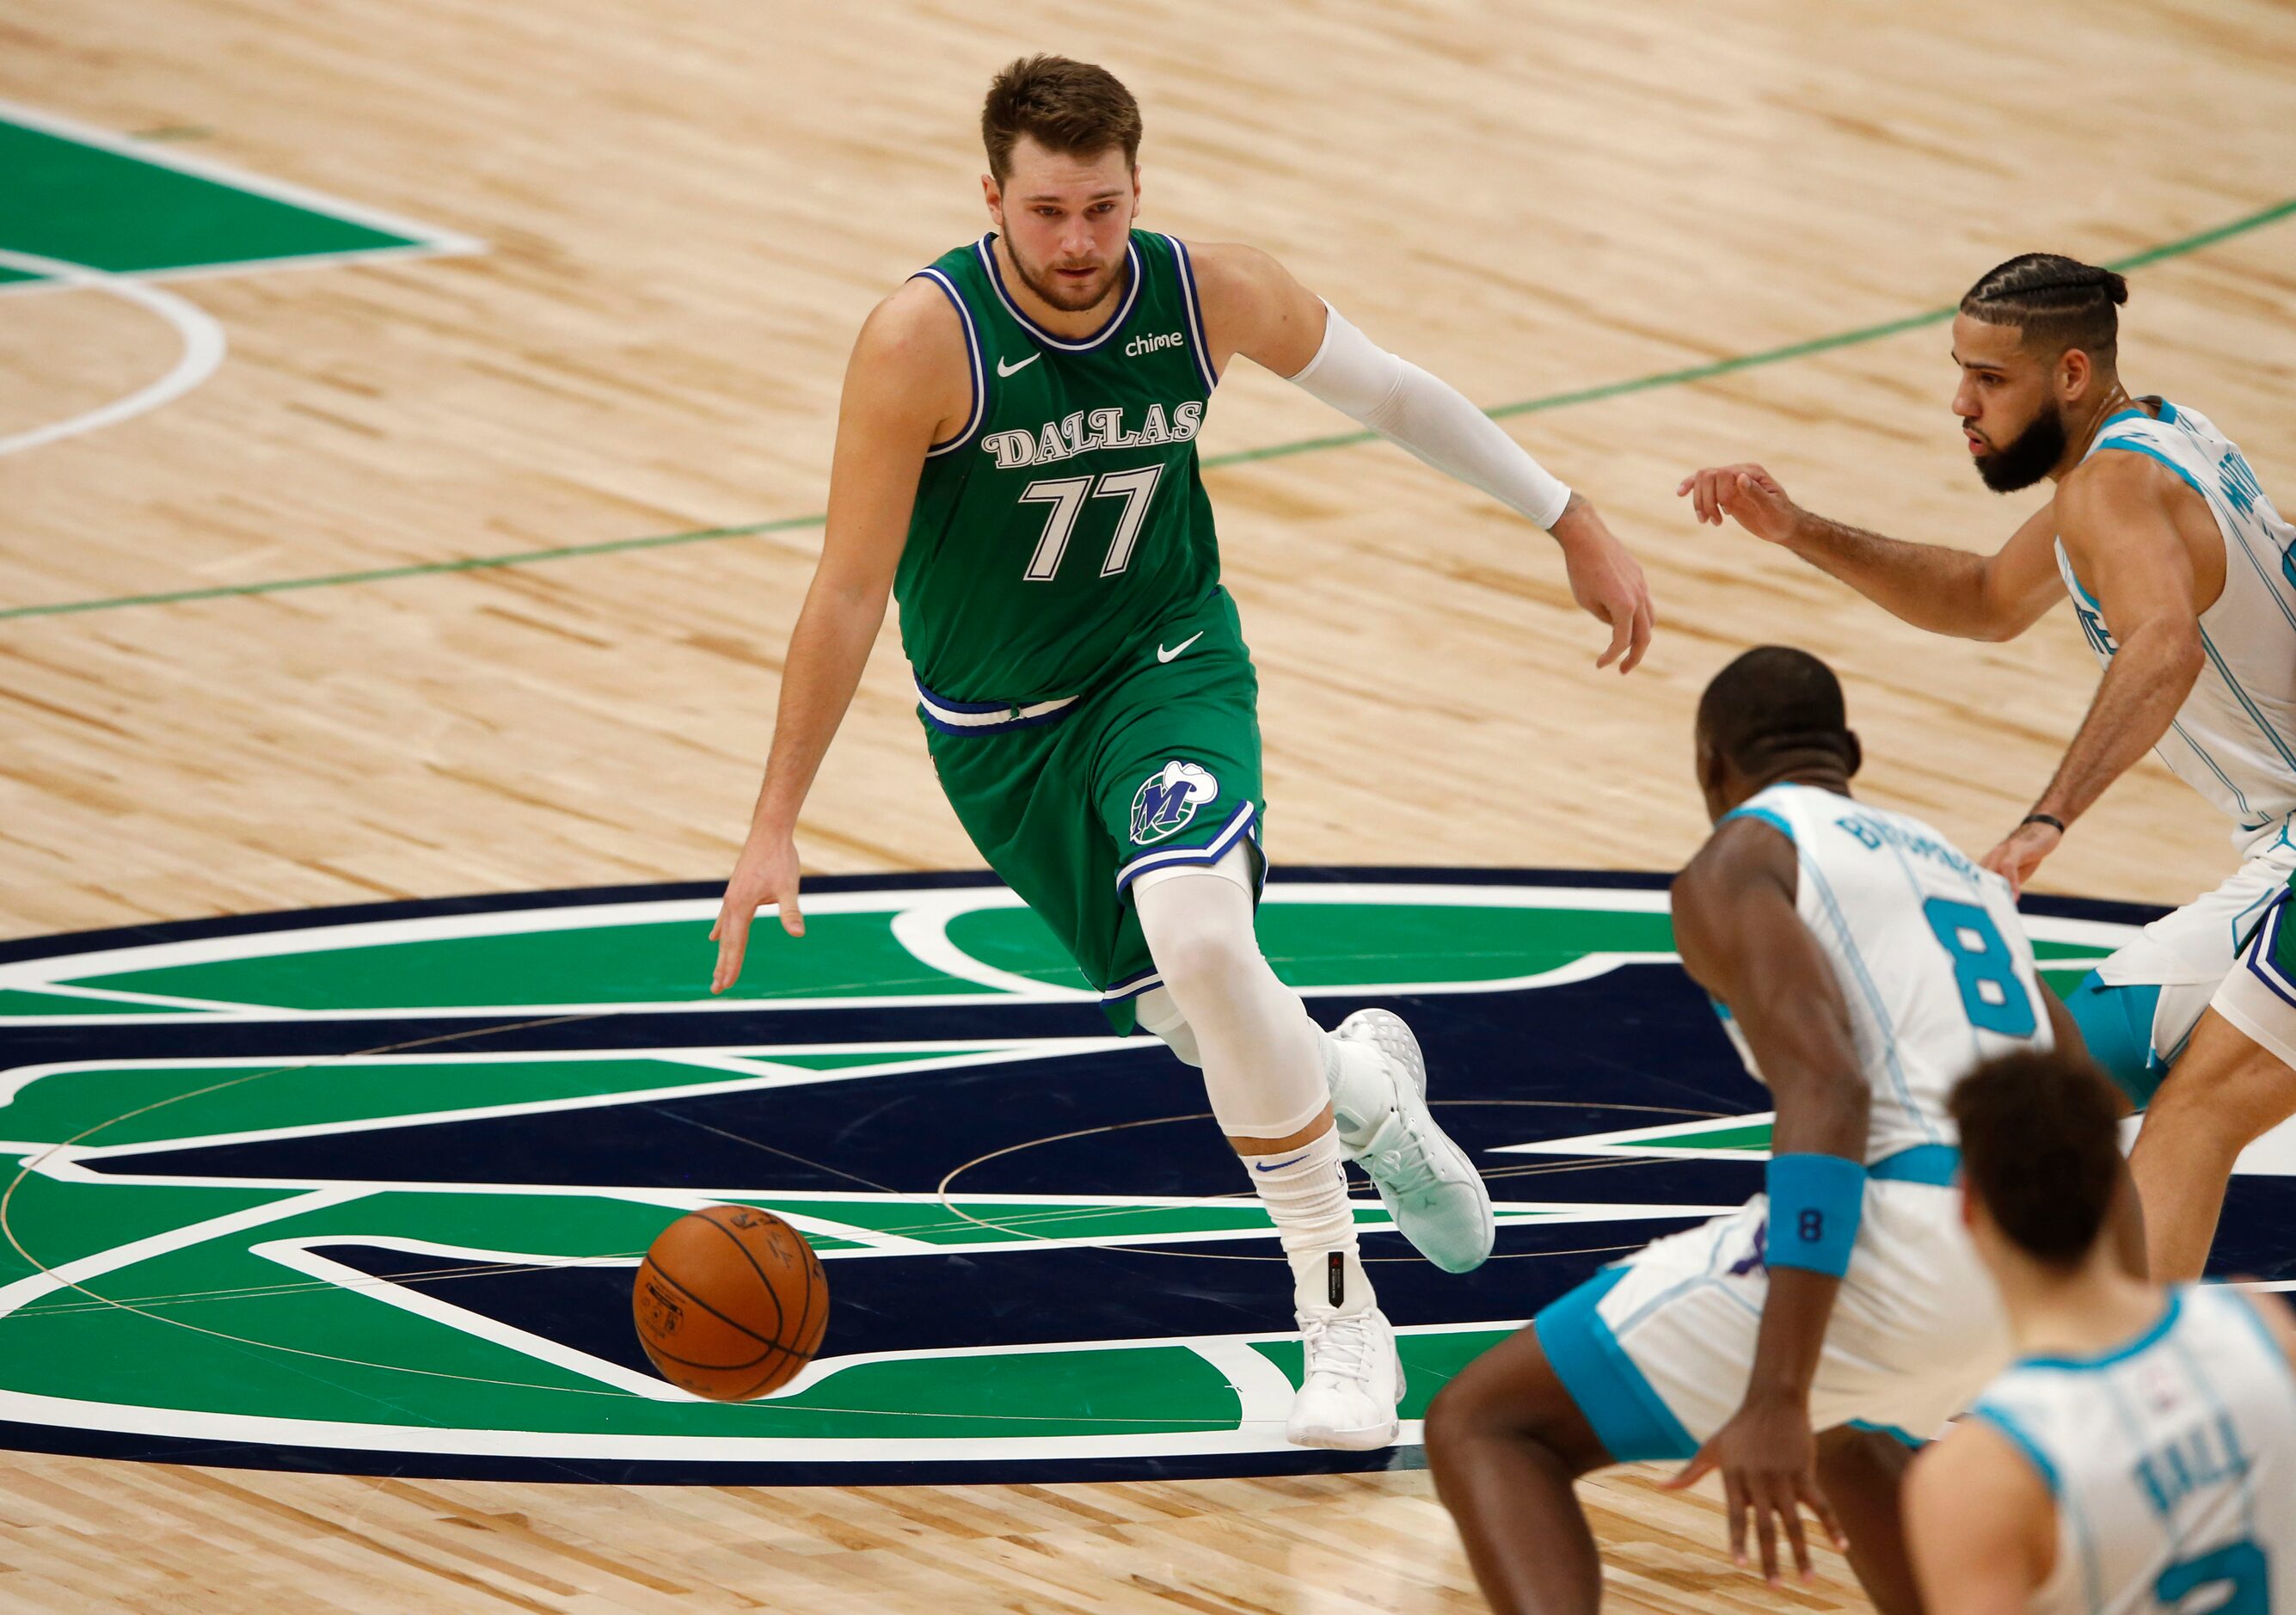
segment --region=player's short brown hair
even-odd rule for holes
[[[2123,1174],[2116,1098],[2108,1080],[2086,1058],[2062,1049],[2008,1053],[1986,1062],[1961,1080],[1950,1094],[1949,1111],[1958,1127],[1964,1184],[2012,1242],[2039,1262],[2065,1271],[2079,1267],[2103,1234]]]
[[[1041,53],[1015,60],[998,73],[988,91],[981,116],[981,133],[991,173],[1001,186],[1010,173],[1012,149],[1023,134],[1051,152],[1088,159],[1120,146],[1128,168],[1135,166],[1144,127],[1138,104],[1124,85],[1103,67],[1060,56]]]

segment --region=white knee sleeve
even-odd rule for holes
[[[1201,1069],[1202,1061],[1194,1033],[1166,988],[1159,986],[1141,994],[1136,1004],[1136,1020],[1140,1028],[1166,1042],[1175,1055],[1185,1064]]]
[[[1234,854],[1209,869],[1171,869],[1134,881],[1133,896],[1168,1006],[1142,1004],[1142,1023],[1201,1065],[1213,1112],[1228,1136],[1263,1139],[1287,1137],[1308,1125],[1330,1101],[1322,1044],[1297,995],[1282,985],[1261,955],[1252,930],[1251,866]],[[1176,1018],[1191,1049],[1167,1029]]]

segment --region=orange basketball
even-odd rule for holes
[[[751,1207],[720,1205],[685,1215],[657,1236],[637,1274],[632,1299],[636,1332],[648,1357],[668,1381],[699,1397],[725,1402],[749,1399],[781,1387],[799,1373],[819,1349],[828,1316],[828,1288],[820,1263],[804,1239],[773,1214]]]

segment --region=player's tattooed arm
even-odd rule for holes
[[[2095,622],[2082,611],[2090,635],[2108,635],[2112,654],[2083,722],[2033,811],[2070,826],[2126,771],[2162,740],[2206,663],[2198,615],[2222,588],[2221,542],[2204,510],[2193,512],[2218,545],[2211,577],[2199,577],[2194,544],[2179,528],[2181,486],[2165,468],[2134,454],[2100,455],[2063,480],[2055,497],[2056,526],[2076,571],[2095,595]],[[2014,829],[1982,862],[2021,889],[2062,837],[2056,826],[2030,819]]]
[[[1773,1152],[1831,1155],[1863,1164],[1870,1097],[1857,1053],[1850,1017],[1829,964],[1795,906],[1798,861],[1791,841],[1756,818],[1726,821],[1673,884],[1673,920],[1677,948],[1688,973],[1732,1012],[1775,1099]],[[1750,1513],[1766,1578],[1777,1580],[1777,1533],[1783,1528],[1804,1578],[1813,1573],[1797,1505],[1808,1507],[1839,1545],[1844,1537],[1817,1485],[1808,1399],[1841,1280],[1801,1267],[1772,1267],[1753,1365],[1742,1406],[1669,1485],[1685,1488],[1712,1469],[1723,1472],[1733,1559],[1744,1564]]]
[[[809,786],[851,700],[882,624],[928,447],[959,429],[971,412],[969,364],[955,315],[936,285],[916,279],[878,306],[865,322],[849,361],[840,400],[822,554],[787,647],[770,754],[750,826],[710,936],[719,946],[711,991],[721,993],[739,980],[751,921],[760,906],[775,905],[786,932],[803,935],[795,829]]]
[[[1892,538],[1809,512],[1791,500],[1777,480],[1757,463],[1699,470],[1685,479],[1677,492],[1692,499],[1696,520],[1718,527],[1726,517],[1854,588],[1902,619],[1931,632],[1988,641],[2013,639],[2038,621],[2065,593],[2053,556],[2056,519],[2047,504],[2025,521],[1999,552],[1990,555]]]

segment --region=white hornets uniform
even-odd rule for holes
[[[2221,886],[2161,920],[2102,965],[2097,975],[2107,987],[2160,990],[2151,1019],[2152,1049],[2160,1066],[2171,1062],[2264,912],[2296,867],[2291,818],[2296,812],[2296,572],[2290,553],[2296,532],[2276,512],[2244,457],[2203,415],[2162,400],[2150,399],[2159,417],[2135,407],[2106,419],[2088,452],[2141,454],[2164,465],[2208,505],[2223,539],[2226,568],[2222,594],[2199,618],[2206,663],[2157,752],[2177,776],[2227,816],[2243,865]],[[2089,644],[2103,664],[2118,649],[2095,598],[2078,577],[2061,541],[2056,558]],[[2128,1086],[2110,1036],[2098,1036],[2092,1008],[2076,996],[2076,1010],[2095,1051]]]
[[[2189,1609],[2262,1615],[2296,1601],[2296,1383],[2288,1359],[2244,1297],[2220,1288],[2173,1289],[2160,1323],[2119,1349],[2088,1357],[2023,1358],[1985,1390],[1973,1412],[2017,1447],[2051,1490],[2056,1512],[2056,1551],[2051,1573],[2029,1606],[2035,1615],[2165,1615]]]
[[[1797,911],[1824,951],[1852,1019],[1861,1068],[1871,1090],[1863,1209],[1810,1398],[1814,1429],[1857,1422],[1932,1437],[2013,1355],[2005,1315],[1962,1226],[1954,1180],[1960,1156],[1946,1103],[1953,1084],[1985,1058],[2054,1045],[2044,995],[2008,887],[1921,822],[1814,787],[1780,783],[1759,793],[1737,811],[1774,826],[1798,853]],[[1536,1320],[1546,1355],[1614,1459],[1686,1457],[1731,1416],[1743,1397],[1767,1288],[1768,1201],[1759,1195],[1740,1210],[1657,1242],[1563,1297]]]

